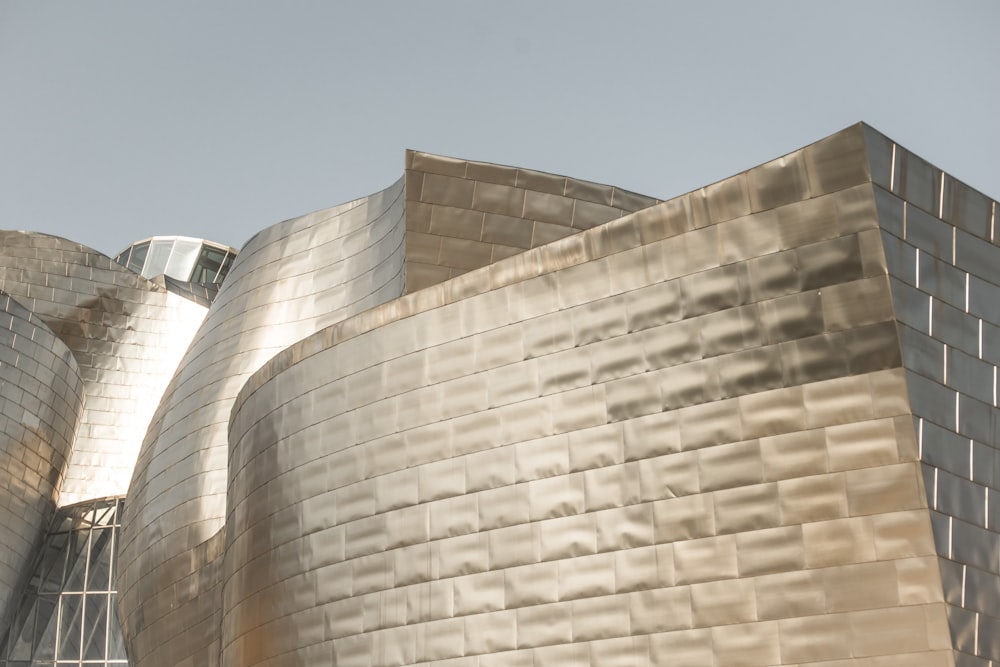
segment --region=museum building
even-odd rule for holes
[[[322,665],[476,667],[740,665],[989,667],[1000,660],[1000,448],[1000,244],[995,203],[861,123],[805,148],[666,202],[606,185],[530,170],[407,151],[403,178],[379,193],[266,228],[237,250],[199,239],[159,237],[135,243],[113,259],[67,240],[30,232],[0,231],[0,554],[0,667],[115,665],[162,667]]]

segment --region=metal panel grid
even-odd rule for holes
[[[85,499],[125,494],[142,438],[159,399],[205,313],[205,307],[138,276],[96,251],[60,238],[30,232],[0,231],[0,290],[4,290],[46,324],[71,351],[79,367],[86,393],[85,408],[60,492],[60,503],[71,504]]]
[[[227,449],[226,429],[232,402],[246,378],[273,354],[302,337],[343,318],[399,296],[403,292],[404,232],[402,179],[388,189],[362,199],[281,223],[258,233],[242,249],[153,418],[134,472],[121,549],[123,567],[119,585],[122,596],[122,625],[131,645],[130,654],[139,664],[208,665],[217,662],[221,561],[225,512]]]
[[[407,292],[413,292],[530,249],[605,223],[654,204],[659,200],[611,186],[531,170],[446,157],[415,151],[406,151],[407,247]]]
[[[135,664],[546,665],[788,664],[807,665],[985,665],[997,655],[996,424],[994,233],[996,205],[861,124],[761,167],[656,206],[626,192],[630,214],[603,222],[618,191],[549,174],[408,153],[404,236],[402,183],[375,196],[266,229],[246,247],[156,416],[137,469],[123,552],[122,613]],[[24,264],[20,278],[37,281],[46,267]]]
[[[318,333],[279,354],[247,381],[234,408],[231,430],[223,628],[224,664],[465,665],[745,664],[954,664],[952,638],[924,487],[903,362],[862,126],[855,127],[760,169],[405,297]],[[470,195],[460,183],[432,180],[435,197],[464,205]],[[752,248],[733,243],[724,222],[746,227]]]
[[[84,389],[79,368],[70,351],[45,324],[5,293],[0,292],[0,492],[0,533],[5,551],[0,562],[0,628],[6,628],[12,613],[13,597],[23,584],[23,579],[54,510],[67,462],[83,411]]]
[[[1000,662],[1000,611],[996,594],[1000,587],[1000,466],[1000,412],[997,400],[997,367],[1000,362],[1000,339],[994,334],[1000,321],[1000,248],[996,244],[997,204],[889,140],[873,141],[873,163],[879,163],[875,191],[895,305],[901,328],[902,351],[926,491],[958,665]]]

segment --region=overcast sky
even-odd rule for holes
[[[581,0],[477,2],[183,1],[49,2],[0,0],[0,227],[56,233],[112,255],[131,241],[157,234],[201,236],[237,247],[266,225],[378,191],[401,176],[405,148],[533,168],[608,183],[664,198],[714,182],[864,120],[924,158],[996,199],[1000,193],[1000,2],[899,0],[594,2]]]

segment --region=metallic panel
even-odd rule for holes
[[[148,431],[134,474],[123,524],[119,580],[123,630],[132,660],[137,664],[215,664],[218,658],[217,618],[221,607],[221,561],[224,545],[227,448],[226,429],[232,402],[246,378],[278,350],[328,324],[400,295],[403,290],[403,180],[385,190],[366,198],[281,223],[257,234],[242,248],[195,341],[183,359]],[[441,176],[440,198],[453,197],[451,186]],[[323,479],[315,478],[311,487],[318,491]]]
[[[613,187],[541,172],[433,155],[415,151],[406,151],[407,231],[428,234],[412,244],[419,254],[407,254],[406,291],[413,292],[529,249],[552,242],[655,204],[658,200]]]
[[[3,490],[3,500],[0,504],[0,537],[5,547],[4,556],[0,561],[0,631],[7,627],[15,608],[16,595],[24,584],[23,578],[34,557],[59,498],[59,490],[84,409],[84,386],[79,367],[70,351],[43,322],[7,294],[0,291],[0,486]]]
[[[956,656],[992,651],[987,601],[963,588],[989,586],[1000,548],[986,524],[987,492],[953,474],[927,478],[921,410],[969,442],[972,462],[983,415],[992,420],[993,403],[955,398],[955,390],[903,368],[912,334],[898,335],[897,316],[917,335],[941,335],[964,356],[940,355],[971,374],[961,381],[982,395],[982,357],[964,328],[976,319],[956,304],[935,320],[932,302],[910,276],[887,275],[873,178],[884,179],[884,162],[870,161],[865,148],[877,135],[859,125],[768,166],[415,292],[334,324],[281,351],[247,380],[234,402],[230,424],[221,646],[223,664],[553,664],[954,664]],[[410,153],[408,182],[419,182],[430,206],[465,206],[471,163]],[[479,167],[472,172],[510,190],[492,192],[489,206],[501,209],[518,188],[554,211],[568,194],[568,181],[532,172]],[[749,250],[724,249],[722,224],[777,222],[777,235]],[[955,596],[938,558],[980,570]],[[938,229],[917,215],[913,251],[940,248]],[[787,166],[793,182],[785,190],[773,174]],[[919,164],[913,161],[907,188],[919,187]]]
[[[993,202],[893,143],[892,179],[875,188],[881,211],[886,211],[883,232],[895,308],[903,325],[900,329],[903,356],[923,471],[924,486],[931,518],[957,665],[1000,660],[995,630],[1000,616],[995,592],[1000,589],[1000,525],[988,512],[999,491],[994,470],[998,446],[997,373],[994,328],[998,318],[996,305],[1000,300],[1000,282],[996,277],[997,249],[992,243]]]
[[[18,300],[53,331],[72,352],[79,367],[86,394],[85,408],[60,492],[60,503],[70,504],[86,499],[125,494],[143,435],[159,399],[205,313],[205,307],[170,290],[164,282],[149,281],[95,251],[64,239],[27,232],[0,231],[0,288]]]
[[[82,570],[63,558],[57,593],[43,564],[1,652],[8,664],[95,661],[124,660],[109,610],[119,585],[123,638],[135,665],[673,665],[677,664],[976,665],[1000,661],[1000,492],[998,381],[1000,321],[994,203],[866,126],[857,125],[806,148],[665,203],[613,187],[525,169],[407,152],[404,179],[381,193],[267,228],[248,242],[221,289],[161,277],[150,282],[84,247],[42,235],[3,231],[0,339],[0,388],[8,496],[0,520],[10,548],[0,560],[0,604],[11,604],[53,504],[122,491],[140,437],[150,424],[134,474],[117,573],[86,556]],[[147,260],[178,269],[195,248],[170,256],[171,242],[130,247],[118,260],[140,269]],[[209,304],[213,305],[185,357],[181,356]],[[55,527],[50,542],[74,534]]]

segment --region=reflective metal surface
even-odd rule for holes
[[[406,151],[406,165],[407,291],[412,292],[533,248],[596,226],[657,203],[656,199],[611,186],[525,169],[445,157],[414,151]]]
[[[1000,661],[1000,474],[997,366],[1000,362],[1000,266],[995,203],[861,124],[791,154],[668,202],[543,172],[407,152],[405,178],[381,193],[270,227],[244,246],[150,420],[123,515],[117,586],[123,637],[132,665],[439,665],[443,666],[888,665],[987,666]],[[214,296],[171,278],[151,283],[65,241],[9,232],[0,283],[28,308],[8,302],[9,348],[22,359],[61,359],[71,386],[77,365],[81,388],[53,394],[83,415],[49,437],[52,454],[3,464],[15,484],[30,471],[59,480],[59,451],[97,446],[96,415],[140,402],[108,387],[141,385],[139,368],[155,367],[131,331],[173,331],[183,312]],[[57,400],[0,360],[8,452],[35,451],[18,424]],[[0,512],[4,539],[38,540],[30,526]],[[36,316],[54,332],[36,325],[30,353],[18,339]],[[41,611],[16,618],[36,621],[24,645],[37,650]],[[84,647],[89,626],[69,609],[66,617]],[[42,489],[35,506],[44,515],[58,489]],[[100,447],[119,440],[116,421],[100,434]]]
[[[61,504],[125,493],[142,439],[159,399],[205,313],[205,307],[167,289],[165,283],[148,281],[91,249],[63,239],[30,232],[0,231],[0,289],[11,295],[49,327],[71,351],[79,367],[86,395],[85,407],[60,492]]]
[[[192,346],[186,354],[154,418],[135,469],[123,525],[119,582],[123,630],[130,644],[129,655],[135,665],[218,664],[222,553],[227,479],[227,428],[232,402],[246,378],[274,354],[295,341],[331,323],[402,295],[404,251],[403,180],[386,190],[366,198],[290,220],[260,232],[241,249]]]
[[[0,487],[2,494],[0,505],[0,539],[3,545],[3,556],[0,560],[0,633],[9,625],[14,597],[22,585],[24,574],[30,566],[56,505],[64,471],[83,411],[84,387],[79,368],[70,351],[44,323],[4,292],[0,292]]]
[[[1000,361],[1000,251],[996,244],[996,203],[883,137],[871,159],[882,165],[882,177],[874,188],[880,219],[886,220],[882,233],[899,327],[910,402],[950,630],[959,666],[1000,662],[1000,465],[1000,412],[997,407],[997,365]]]
[[[869,150],[881,137],[857,126],[761,168],[399,299],[330,327],[284,350],[247,381],[232,413],[223,625],[223,664],[454,665],[986,664],[997,656],[996,534],[989,531],[987,477],[993,477],[996,416],[982,398],[996,387],[995,369],[974,363],[988,352],[951,354],[949,382],[978,391],[976,403],[929,384],[910,367],[929,363],[907,326],[960,348],[978,343],[977,324],[906,289],[884,244],[894,220],[873,180]],[[927,425],[931,418],[969,440],[962,460],[979,494],[963,490],[942,471],[927,476]],[[995,251],[917,216],[913,245],[944,256],[964,238],[970,263]],[[920,278],[949,294],[963,294],[961,277],[934,263]],[[983,210],[982,205],[939,203],[939,210]]]

